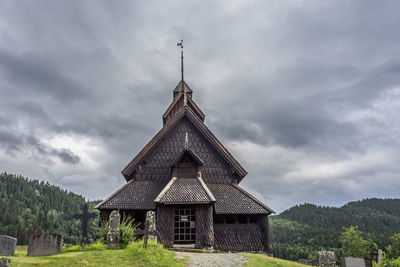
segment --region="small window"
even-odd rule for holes
[[[235,216],[231,215],[229,215],[225,217],[225,223],[228,224],[235,224],[236,220]]]
[[[248,216],[246,215],[240,215],[239,214],[238,219],[239,224],[247,224],[248,222]]]
[[[258,223],[258,217],[253,215],[254,216],[250,216],[249,221],[249,223],[255,224]]]
[[[223,224],[224,222],[224,216],[222,215],[215,215],[214,219],[214,223],[217,224]]]

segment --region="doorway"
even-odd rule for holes
[[[195,209],[185,208],[180,209],[175,209],[174,214],[174,244],[195,244],[196,229],[195,214]]]

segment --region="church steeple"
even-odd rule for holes
[[[182,42],[177,43],[177,47],[178,45],[181,49],[181,80],[173,92],[173,99],[180,93],[178,92],[183,92],[184,94],[184,98],[186,98],[188,96],[192,97],[193,92],[184,80],[184,65],[183,46],[183,40],[180,41]]]
[[[163,116],[163,122],[164,126],[181,108],[188,108],[194,112],[203,122],[205,117],[202,111],[200,110],[192,99],[193,91],[184,80],[184,65],[183,58],[184,60],[183,53],[183,40],[176,45],[181,46],[181,80],[173,91],[173,101]]]

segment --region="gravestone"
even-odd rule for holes
[[[379,249],[378,252],[378,265],[381,266],[382,259],[383,257],[383,253],[382,249]]]
[[[59,234],[41,233],[43,234],[35,234],[30,236],[28,243],[28,251],[27,255],[30,256],[43,256],[56,254],[61,252],[63,243],[63,236]]]
[[[120,215],[118,211],[117,210],[113,210],[110,215],[109,220],[109,230],[107,234],[107,246],[110,248],[119,248],[119,237],[120,219]]]
[[[318,266],[323,267],[335,267],[336,265],[336,256],[334,252],[330,251],[319,251],[317,254]]]
[[[341,263],[342,267],[367,267],[365,263],[365,260],[362,258],[344,257],[346,258],[341,258]]]
[[[147,211],[146,216],[146,221],[149,221],[149,225],[148,230],[149,232],[153,232],[156,231],[156,226],[155,217],[156,219],[155,211]],[[151,240],[156,240],[157,242],[157,235],[151,235],[151,234],[147,237]]]
[[[4,235],[0,235],[0,255],[3,256],[11,256],[15,251],[17,240],[18,239],[8,236]]]
[[[10,267],[11,265],[11,259],[9,258],[0,258],[0,267]]]

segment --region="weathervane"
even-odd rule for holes
[[[177,42],[177,46],[180,46],[181,48],[181,77],[182,81],[184,81],[184,74],[183,59],[183,40],[181,40],[178,44]],[[183,87],[183,83],[182,84],[182,89]]]

